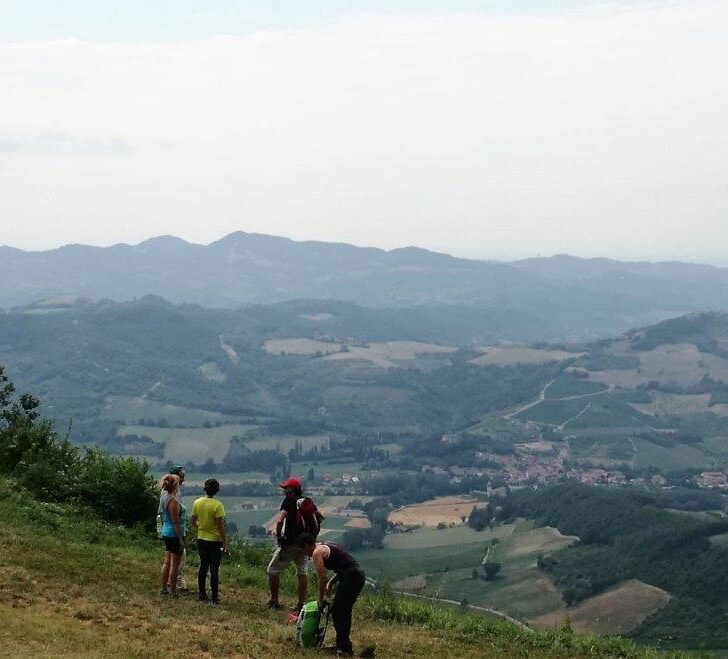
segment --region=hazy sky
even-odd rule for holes
[[[728,262],[728,2],[724,0],[602,2],[583,0],[144,0],[1,0],[0,5],[0,243],[37,250],[77,241],[105,245],[169,233],[205,244],[237,229],[390,248],[412,244],[466,256],[508,258],[565,252],[588,256]]]

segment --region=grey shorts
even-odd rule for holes
[[[276,549],[268,566],[267,571],[268,575],[279,575],[290,565],[294,563],[296,567],[296,571],[297,575],[302,576],[306,574],[307,570],[308,557],[305,554],[302,548],[295,545],[288,545]]]

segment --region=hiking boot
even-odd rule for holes
[[[269,600],[267,604],[267,608],[275,610],[280,610],[282,607],[280,603]]]
[[[161,588],[159,592],[159,595],[162,596],[166,596],[170,595],[170,592],[168,588]]]
[[[200,593],[198,596],[198,600],[201,602],[205,602],[209,601],[209,599],[206,593]]]
[[[208,603],[208,604],[212,606],[216,606],[220,605],[220,600],[218,599],[210,599]]]
[[[180,588],[178,587],[176,593],[180,596],[189,596],[191,593],[190,589],[186,587],[184,588]]]

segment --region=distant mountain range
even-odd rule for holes
[[[516,330],[526,319],[542,332],[532,340],[581,339],[612,335],[628,329],[693,311],[728,310],[728,269],[675,262],[622,262],[605,259],[582,259],[564,255],[505,263],[463,259],[414,247],[387,250],[313,241],[300,242],[267,235],[236,232],[208,245],[193,244],[171,236],[156,237],[136,245],[119,244],[106,248],[72,244],[44,252],[30,252],[0,246],[0,307],[16,307],[64,297],[125,301],[153,293],[175,302],[191,302],[210,307],[234,308],[247,303],[272,303],[303,299],[331,299],[380,308],[459,306],[514,321],[501,326],[500,340],[524,339]]]

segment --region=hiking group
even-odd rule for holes
[[[353,655],[350,636],[353,606],[365,584],[365,575],[354,558],[335,542],[318,542],[322,516],[311,498],[304,496],[302,482],[296,478],[290,478],[279,485],[284,494],[275,525],[276,548],[267,568],[270,593],[268,608],[275,610],[282,609],[279,597],[281,573],[290,566],[295,565],[297,577],[297,602],[292,612],[293,616],[303,616],[308,588],[308,562],[312,561],[318,577],[318,592],[312,608],[319,616],[327,607],[336,632],[336,645],[328,650],[340,655]],[[173,596],[190,593],[182,573],[186,562],[186,538],[189,527],[196,529],[196,540],[199,557],[198,580],[198,599],[213,605],[219,605],[219,571],[223,555],[228,549],[224,520],[225,512],[223,503],[216,497],[221,487],[216,479],[207,479],[203,487],[205,495],[193,501],[190,518],[180,496],[186,474],[183,466],[177,466],[161,479],[158,515],[158,531],[166,549],[162,566],[160,595]],[[209,574],[210,595],[206,592]],[[333,599],[329,606],[327,599],[333,593]]]

